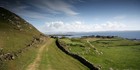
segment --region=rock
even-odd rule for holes
[[[101,65],[97,65],[97,68],[100,70],[101,70],[102,66]]]
[[[8,19],[9,22],[12,22],[12,20]]]
[[[11,58],[13,60],[16,58],[12,55]]]
[[[18,57],[18,54],[16,53],[13,54],[15,55],[13,56]]]
[[[19,25],[16,26],[19,28],[21,28],[21,26]]]
[[[23,29],[18,29],[21,31],[23,31]]]
[[[11,24],[15,25],[15,22],[11,20],[11,22],[9,19],[10,23],[13,23]]]
[[[103,54],[103,52],[100,52],[100,54]]]
[[[17,20],[19,20],[19,18],[17,16],[13,17]]]
[[[110,70],[114,70],[111,66],[109,69]]]
[[[32,27],[28,27],[31,29],[32,29]]]
[[[26,23],[28,22],[23,22]],[[27,23],[26,25],[28,25]]]
[[[100,65],[96,66],[100,69],[103,67]]]

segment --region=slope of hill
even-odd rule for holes
[[[0,70],[17,70],[19,68],[23,67],[23,66],[28,64],[30,62],[29,59],[33,60],[34,57],[35,59],[35,52],[38,50],[33,47],[37,47],[36,46],[41,44],[41,38],[43,37],[42,33],[41,33],[34,27],[23,19],[21,18],[17,15],[1,7],[0,8]],[[26,51],[26,50],[30,50],[31,51]],[[31,49],[28,49],[29,48]],[[24,53],[25,52],[27,53]]]
[[[39,36],[40,32],[30,24],[23,19],[18,16],[15,14],[3,8],[0,8],[0,48],[3,49],[4,52],[8,52],[12,51],[17,50],[22,47],[24,47],[23,45],[27,44],[29,41],[33,39],[33,37],[35,37]]]

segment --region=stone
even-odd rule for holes
[[[8,19],[9,22],[12,22],[12,20]]]
[[[101,70],[102,66],[100,65],[96,66],[99,67]]]
[[[13,17],[17,20],[19,20],[19,18],[17,16]]]
[[[18,25],[16,26],[19,28],[22,26]]]
[[[110,70],[114,70],[111,66],[109,69]]]
[[[32,29],[32,27],[28,27],[31,29]]]
[[[16,58],[12,55],[11,58],[13,60]]]
[[[21,31],[23,31],[23,29],[18,29]]]
[[[100,54],[103,54],[103,52],[100,52]]]

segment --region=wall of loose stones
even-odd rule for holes
[[[91,63],[84,58],[76,54],[74,54],[64,49],[63,46],[61,46],[58,39],[56,39],[56,43],[57,47],[63,51],[63,52],[72,57],[79,61],[84,65],[86,66],[91,70],[100,70],[96,67]]]

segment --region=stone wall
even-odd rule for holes
[[[63,46],[61,46],[57,38],[56,43],[57,47],[63,51],[63,52],[72,57],[79,61],[84,65],[86,66],[91,70],[100,70],[97,68],[91,63],[84,58],[76,54],[74,54],[64,49]]]

